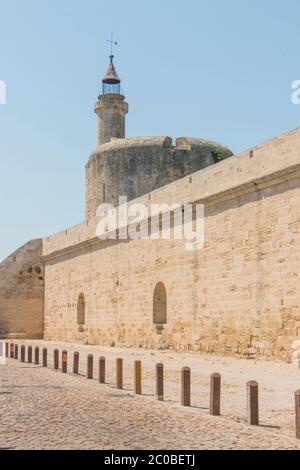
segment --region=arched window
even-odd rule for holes
[[[153,302],[153,323],[159,326],[163,326],[163,325],[167,324],[167,294],[165,286],[162,282],[159,282],[156,286],[154,291]]]
[[[85,323],[85,299],[84,294],[80,294],[77,305],[77,324],[80,325],[84,325]]]

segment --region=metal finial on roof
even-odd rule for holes
[[[106,40],[108,41],[106,42],[110,44],[111,52],[111,56],[113,56],[113,46],[117,46],[118,44],[118,42],[114,41],[113,34],[112,32],[111,34],[111,38],[110,40]]]
[[[113,39],[113,33],[111,33],[111,39],[106,42],[110,44],[110,62],[107,70],[102,80],[102,94],[105,95],[117,94],[121,95],[121,81],[118,75],[113,62],[114,57],[113,52],[113,47],[119,44]]]

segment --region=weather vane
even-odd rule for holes
[[[108,42],[107,43],[111,44],[110,45],[111,53],[111,57],[113,54],[113,47],[118,45],[118,42],[114,41],[113,33],[111,33],[111,39],[106,41]]]

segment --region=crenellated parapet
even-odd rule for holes
[[[104,203],[118,205],[120,196],[127,196],[129,201],[209,166],[233,155],[228,148],[215,142],[202,139],[195,139],[184,137],[178,138],[174,146],[172,137],[162,136],[160,137],[141,137],[125,139],[114,139],[98,147],[92,154],[86,167],[86,219],[88,220],[94,217],[98,206]]]

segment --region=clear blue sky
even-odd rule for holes
[[[109,0],[0,0],[0,78],[7,84],[7,105],[0,107],[1,238],[0,243],[0,260],[30,239],[50,234],[82,221],[84,217],[84,167],[95,144],[95,116],[92,108],[100,88],[100,80],[108,64],[108,49],[106,40],[113,30],[120,44],[116,51],[116,64],[130,108],[127,123],[128,135],[169,135],[173,137],[186,135],[214,139],[226,144],[236,153],[300,125],[300,106],[291,105],[291,82],[300,78],[300,26],[300,0]]]

